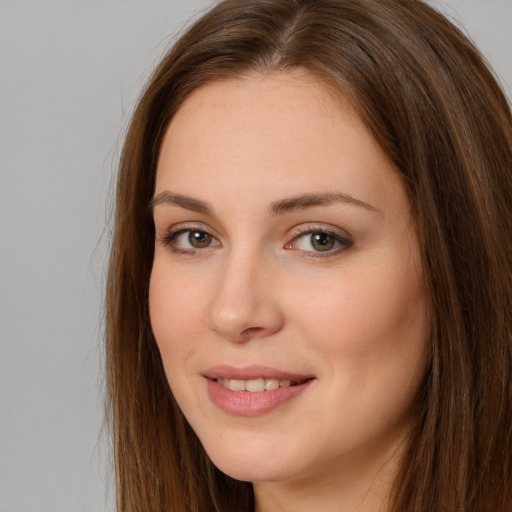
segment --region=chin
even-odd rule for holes
[[[274,463],[267,464],[260,461],[256,464],[249,464],[245,461],[227,461],[223,460],[218,462],[212,459],[213,462],[217,468],[230,477],[237,480],[255,483],[258,482],[267,482],[288,480],[292,476],[282,468],[276,468]]]
[[[208,455],[216,467],[228,476],[240,481],[257,482],[279,481],[293,478],[295,471],[291,471],[291,464],[287,464],[287,458],[284,454],[263,446],[250,449],[246,446],[244,450],[240,450],[238,443],[227,446],[222,446],[218,445],[212,450],[206,449]]]

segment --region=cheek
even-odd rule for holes
[[[150,281],[149,296],[149,307],[151,326],[168,375],[176,374],[170,370],[183,364],[188,358],[188,354],[192,352],[197,343],[204,320],[203,304],[201,300],[201,295],[191,280],[186,278],[178,273],[169,272],[168,268],[157,259],[155,259]]]
[[[331,282],[324,284],[306,306],[304,295],[294,303],[298,311],[309,311],[308,315],[296,315],[300,323],[299,330],[309,333],[308,338],[315,346],[315,352],[328,362],[328,372],[333,385],[331,389],[345,389],[350,396],[357,397],[359,405],[381,399],[384,387],[407,400],[410,394],[414,394],[422,379],[426,365],[426,320],[422,281],[414,266],[402,267],[396,264],[388,266],[379,264],[361,267],[359,272],[353,272],[348,269]]]
[[[415,272],[405,272],[399,268],[372,267],[356,275],[347,273],[344,279],[339,278],[336,285],[327,286],[310,301],[309,316],[301,315],[300,331],[309,333],[308,339],[313,353],[321,358],[323,396],[329,407],[318,413],[318,421],[330,426],[331,437],[327,437],[326,446],[335,438],[341,447],[361,445],[365,440],[396,432],[409,422],[411,408],[423,380],[427,364],[426,321],[421,281]]]
[[[332,339],[332,347],[364,352],[385,341],[402,345],[412,339],[424,340],[424,325],[425,313],[423,288],[421,278],[415,266],[410,263],[403,265],[404,257],[390,256],[381,259],[390,263],[370,263],[354,269],[348,266],[335,275],[320,282],[320,286],[314,296],[303,297],[298,302],[308,301],[309,305],[307,309],[311,314],[303,318],[304,323],[311,319],[310,329],[325,333],[326,344]]]

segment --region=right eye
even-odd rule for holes
[[[219,246],[220,242],[211,234],[206,231],[199,229],[180,229],[169,233],[169,234],[164,237],[163,242],[173,250],[174,252],[190,254],[198,250]]]

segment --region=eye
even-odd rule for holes
[[[206,249],[210,247],[214,247],[220,245],[220,242],[210,233],[201,229],[175,229],[162,238],[163,243],[171,248],[175,252],[188,254],[193,253],[197,250]]]
[[[346,238],[337,233],[323,230],[315,230],[309,229],[302,234],[297,235],[290,243],[286,245],[286,249],[292,249],[312,253],[311,256],[329,256],[337,253],[352,246],[352,242]]]

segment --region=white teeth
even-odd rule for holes
[[[233,390],[234,391],[242,391],[246,389],[246,381],[242,380],[238,380],[233,379],[229,380],[229,389]]]
[[[245,388],[247,391],[254,392],[260,392],[265,390],[265,380],[262,378],[257,379],[247,380],[245,384]]]
[[[265,382],[265,390],[270,391],[274,390],[278,388],[279,388],[279,381],[276,379],[266,379]]]
[[[277,389],[280,387],[289,387],[293,384],[291,380],[265,379],[261,378],[246,380],[231,379],[217,378],[217,382],[228,389],[235,391],[244,391],[255,392],[272,391]]]

